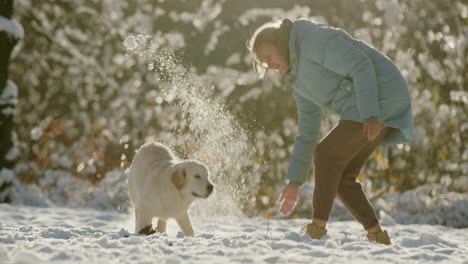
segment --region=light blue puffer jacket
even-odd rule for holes
[[[381,123],[397,129],[391,130],[382,142],[381,146],[389,146],[406,142],[412,140],[413,132],[411,102],[406,82],[397,68],[391,60],[364,42],[354,39],[341,29],[334,28],[305,19],[299,19],[294,22],[290,35],[289,43],[291,70],[285,77],[285,83],[294,90],[298,112],[299,134],[296,138],[288,170],[287,177],[290,184],[302,185],[307,179],[312,167],[313,155],[320,136],[320,130],[323,111],[327,108],[340,115],[340,119],[362,122],[371,117],[378,117]]]

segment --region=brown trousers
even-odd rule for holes
[[[341,120],[320,142],[316,147],[314,163],[315,167],[315,186],[313,196],[313,208],[314,206],[313,218],[324,220],[328,220],[330,215],[335,197],[337,195],[354,218],[363,225],[366,230],[379,223],[378,222],[375,212],[364,192],[360,183],[356,181],[361,169],[370,156],[375,150],[383,139],[389,128],[387,127],[383,128],[375,140],[371,142],[364,133],[363,123],[346,120]]]

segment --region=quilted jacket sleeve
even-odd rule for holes
[[[301,56],[321,65],[326,68],[343,76],[348,76],[352,78],[357,100],[357,105],[361,120],[365,120],[370,117],[377,117],[380,115],[378,100],[377,79],[375,70],[371,59],[357,47],[358,42],[350,37],[348,34],[341,30],[329,27],[322,27],[305,33],[301,43]]]
[[[296,137],[288,168],[287,177],[289,184],[302,185],[307,180],[309,173],[312,168],[313,156],[315,149],[320,137],[320,131],[322,115],[322,110],[312,102],[306,99],[297,93],[295,93],[298,112],[298,121],[299,135]]]

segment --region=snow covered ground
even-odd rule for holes
[[[133,221],[130,215],[109,211],[77,208],[45,207],[29,207],[22,205],[14,205],[0,204],[0,263],[149,263],[342,263],[468,263],[468,229],[458,229],[435,225],[398,225],[388,215],[384,215],[382,221],[391,235],[393,244],[388,246],[373,243],[359,239],[363,229],[354,221],[330,222],[329,234],[321,240],[315,241],[298,232],[307,219],[281,220],[267,220],[262,218],[220,217],[192,218],[197,235],[193,238],[185,236],[179,232],[175,222],[169,221],[167,234],[155,234],[147,237],[133,234]]]

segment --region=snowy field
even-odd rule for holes
[[[381,219],[392,238],[393,245],[389,246],[372,243],[360,238],[363,232],[358,223],[349,221],[331,222],[328,228],[330,233],[318,242],[298,233],[305,219],[285,220],[268,220],[261,218],[222,217],[200,218],[193,218],[193,224],[197,234],[195,238],[186,237],[179,231],[174,221],[168,221],[168,234],[155,234],[147,237],[133,234],[132,216],[111,211],[100,211],[92,209],[74,209],[55,207],[32,207],[0,204],[0,263],[137,263],[323,263],[468,263],[468,229],[458,229],[435,225],[397,225],[388,215]]]

